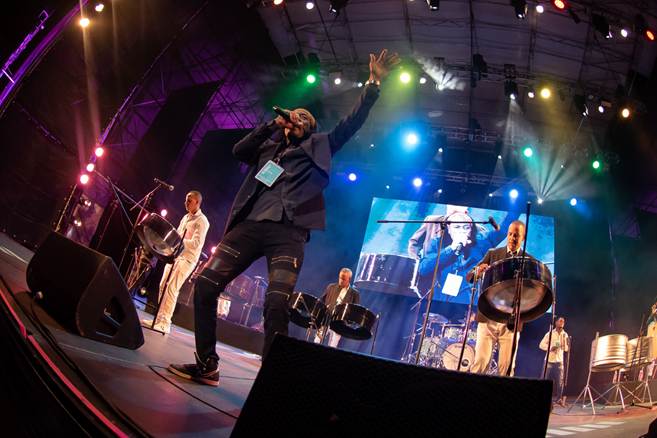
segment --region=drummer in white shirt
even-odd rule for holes
[[[556,393],[556,404],[562,407],[566,406],[563,398],[564,368],[564,352],[569,351],[569,338],[564,329],[565,319],[561,317],[555,322],[555,328],[552,332],[546,377],[547,379],[552,377],[555,382],[553,394]],[[550,333],[546,333],[539,346],[543,350],[548,350],[548,340]]]
[[[160,285],[159,300],[163,300],[155,321],[155,329],[168,334],[170,331],[171,319],[176,306],[180,289],[193,270],[197,263],[203,247],[209,226],[209,221],[200,209],[202,198],[201,193],[197,191],[191,191],[186,195],[185,207],[188,212],[182,219],[177,231],[183,239],[184,249],[176,258],[173,265],[169,264],[165,267]],[[145,319],[141,322],[146,326],[152,326],[153,319]],[[169,278],[169,271],[173,271]],[[167,277],[169,280],[167,285]]]
[[[359,305],[359,293],[350,283],[352,276],[352,272],[349,268],[344,268],[340,271],[339,278],[339,282],[329,285],[326,290],[319,299],[326,304],[330,313],[337,305],[342,303],[355,304]],[[342,336],[329,329],[328,340],[328,346],[336,348]],[[325,327],[317,332],[314,343],[322,343],[324,339],[323,335],[329,327]]]

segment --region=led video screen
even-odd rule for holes
[[[434,300],[469,304],[472,285],[466,281],[466,275],[484,256],[489,249],[507,246],[507,231],[510,224],[516,220],[526,223],[526,214],[463,206],[379,198],[374,198],[372,204],[354,283],[361,288],[390,293],[412,296],[424,296],[431,287],[440,241],[440,224],[430,223],[378,223],[377,220],[400,221],[447,220],[463,222],[447,225],[441,248],[434,295]],[[530,214],[526,251],[549,268],[554,275],[554,218]],[[491,216],[500,228],[497,232],[491,224],[478,222],[488,221]]]

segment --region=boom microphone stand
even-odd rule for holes
[[[520,265],[520,269],[516,272],[516,294],[514,300],[512,313],[507,324],[507,328],[511,329],[511,324],[514,332],[513,336],[512,347],[510,362],[506,375],[510,377],[514,367],[514,363],[517,347],[517,341],[518,329],[520,321],[520,312],[524,273],[527,241],[531,202],[527,202],[526,222],[525,226],[523,252]]]
[[[480,278],[478,278],[479,270],[479,264],[475,268],[475,281],[473,284],[471,292],[471,296],[466,319],[466,326],[465,331],[463,336],[464,338],[462,344],[461,350],[458,363],[457,371],[461,370],[465,348],[467,343],[469,331],[471,323],[470,319],[471,319],[473,305],[475,293],[477,286],[481,286]]]
[[[427,310],[425,314],[418,349],[421,349],[425,337],[430,311],[431,305],[435,288],[437,273],[440,259],[445,229],[447,224],[481,224],[492,223],[489,221],[457,221],[435,220],[426,221],[408,220],[377,220],[377,223],[417,223],[421,224],[426,223],[433,223],[440,224],[441,228],[441,232],[432,282],[432,285],[430,289],[429,294]],[[419,352],[416,354],[414,363],[417,365],[419,360]]]

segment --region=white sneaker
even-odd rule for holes
[[[169,334],[170,332],[170,325],[165,323],[166,322],[159,322],[161,323],[157,323],[153,328],[166,334]]]
[[[160,331],[164,333],[169,334],[170,332],[170,325],[163,321],[155,322],[155,326],[153,326],[153,329]],[[153,319],[142,319],[141,321],[142,325],[151,328],[151,327],[153,323]]]

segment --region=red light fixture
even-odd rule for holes
[[[654,41],[655,39],[655,35],[653,31],[651,30],[646,30],[645,33],[646,38],[651,41]]]
[[[563,0],[553,0],[553,6],[559,10],[562,10],[566,8],[566,2]]]

